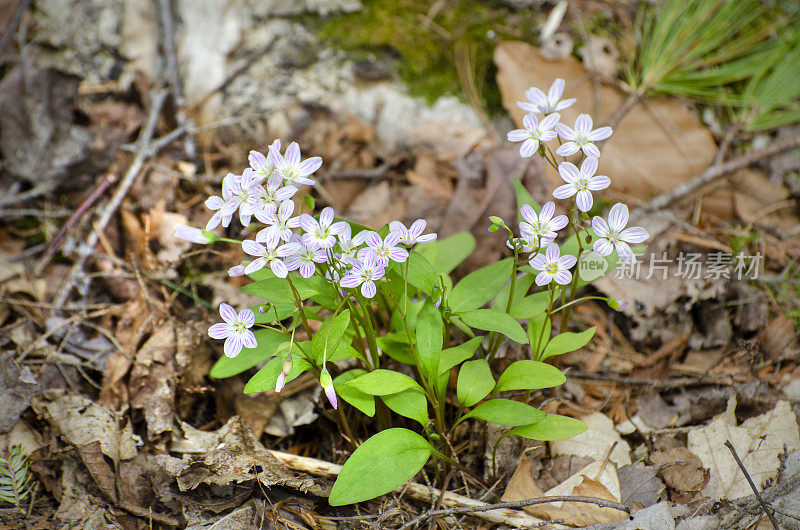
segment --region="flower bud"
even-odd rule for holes
[[[286,379],[291,371],[293,366],[293,362],[292,355],[290,354],[283,360],[282,370],[277,379],[275,391],[280,392],[286,383]]]
[[[333,386],[332,379],[327,369],[323,368],[323,369],[320,375],[320,383],[325,392],[327,398],[334,409],[338,408],[338,403],[337,396],[335,390]]]

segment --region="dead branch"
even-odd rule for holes
[[[766,505],[760,493],[756,487],[732,444],[730,440],[726,440],[725,445],[731,452],[736,462],[749,484],[761,506],[761,507],[770,520],[775,530],[779,530],[779,526],[773,515]]]

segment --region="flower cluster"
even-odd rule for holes
[[[376,283],[382,279],[390,262],[405,262],[413,245],[434,240],[437,234],[423,234],[427,221],[419,219],[408,228],[399,221],[392,221],[385,238],[372,230],[363,230],[353,235],[353,228],[346,221],[336,221],[334,210],[329,207],[323,208],[316,218],[308,213],[297,214],[294,198],[302,185],[314,185],[311,176],[323,165],[320,156],[303,160],[297,143],[291,143],[282,155],[280,139],[269,146],[267,154],[251,151],[249,157],[250,166],[239,175],[230,173],[223,179],[221,196],[212,196],[204,203],[213,213],[204,230],[180,225],[175,227],[176,237],[200,244],[208,244],[220,239],[210,231],[220,226],[228,227],[237,211],[241,224],[256,235],[253,239],[241,240],[242,249],[251,259],[228,270],[230,276],[250,275],[268,267],[277,278],[285,278],[294,271],[305,279],[317,274],[331,283],[345,295],[347,289],[355,289],[366,299],[374,298],[377,291]],[[238,314],[226,303],[219,310],[225,322],[212,325],[208,335],[218,339],[225,339],[224,351],[227,357],[236,357],[244,347],[254,348],[258,345],[250,328],[255,324],[254,311],[245,308]],[[321,383],[332,404],[336,406],[335,395],[323,371]],[[264,226],[256,232],[250,225],[254,218]],[[282,374],[277,387],[282,387],[286,374]]]
[[[606,126],[593,129],[593,119],[587,114],[579,114],[572,128],[562,123],[560,112],[572,106],[576,99],[562,99],[566,82],[557,78],[546,94],[538,88],[531,88],[524,93],[529,101],[516,104],[528,113],[523,117],[523,128],[508,132],[507,140],[521,143],[519,154],[526,158],[538,153],[557,170],[564,184],[557,187],[552,194],[556,199],[570,199],[570,216],[577,209],[574,219],[564,215],[555,216],[555,206],[552,201],[545,203],[538,215],[530,205],[523,205],[520,211],[521,220],[519,227],[521,237],[512,241],[510,246],[519,245],[519,250],[532,253],[528,263],[540,273],[534,278],[537,285],[546,285],[553,281],[561,285],[569,285],[573,279],[570,270],[578,260],[572,255],[561,256],[561,250],[555,242],[557,231],[569,225],[571,232],[577,233],[586,228],[580,223],[581,219],[588,223],[588,214],[594,204],[592,192],[603,190],[612,183],[609,177],[596,174],[601,153],[597,143],[609,138],[613,132],[611,127]],[[594,233],[593,251],[602,256],[608,256],[615,250],[623,261],[630,263],[636,260],[630,245],[644,242],[649,236],[645,229],[638,227],[626,228],[629,217],[627,206],[618,202],[610,209],[608,221],[596,215],[590,222]],[[559,138],[559,144],[554,154],[545,143]],[[565,159],[578,153],[581,158],[576,164]],[[565,158],[560,162],[556,162],[556,155]]]

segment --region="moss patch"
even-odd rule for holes
[[[490,113],[500,110],[500,94],[494,79],[494,68],[492,57],[496,39],[516,39],[531,40],[540,16],[532,11],[513,10],[488,1],[466,0],[449,0],[439,3],[429,0],[363,0],[363,10],[336,16],[322,22],[318,32],[320,39],[335,47],[352,52],[355,58],[376,57],[382,60],[391,59],[395,71],[407,85],[412,95],[424,97],[430,104],[442,95],[456,95],[464,99],[456,65],[456,47],[468,48],[476,89],[485,109]]]

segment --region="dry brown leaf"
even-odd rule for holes
[[[683,447],[679,447],[666,451],[655,452],[651,456],[651,463],[658,468],[657,475],[674,491],[673,500],[683,503],[688,501],[707,484],[710,477],[708,470],[704,468],[702,463],[698,457]]]
[[[530,458],[523,456],[501,500],[505,502],[548,496],[567,495],[588,496],[620,503],[620,488],[615,467],[612,463],[594,462],[586,466],[559,485],[543,493],[533,480],[530,470]],[[532,515],[550,520],[558,520],[573,526],[586,526],[599,523],[612,523],[621,521],[627,518],[627,514],[618,510],[600,507],[592,504],[571,502],[555,502],[525,507],[524,510]]]
[[[711,475],[709,482],[702,490],[703,495],[715,499],[727,499],[732,500],[751,495],[753,491],[724,442],[730,441],[757,487],[762,488],[767,481],[776,477],[781,464],[779,455],[800,449],[800,433],[795,415],[789,402],[780,400],[773,409],[761,415],[748,419],[737,427],[734,413],[736,401],[735,396],[730,399],[727,411],[718,416],[707,426],[691,430],[688,435],[688,449],[699,457],[705,467],[709,468]]]
[[[39,393],[41,387],[28,366],[21,366],[14,362],[14,352],[1,352],[0,357],[0,433],[9,432],[17,423],[19,416],[29,405],[33,396]]]
[[[157,439],[161,433],[171,431],[175,412],[175,386],[177,381],[175,360],[176,350],[175,322],[166,322],[156,327],[152,335],[138,351],[131,373],[129,383],[131,408],[143,409],[147,425],[148,437],[151,441]]]
[[[587,430],[580,434],[569,439],[552,442],[552,450],[554,454],[565,454],[588,457],[601,461],[607,458],[620,467],[631,463],[630,454],[630,447],[627,442],[621,439],[619,432],[615,429],[613,421],[601,412],[597,412],[581,418],[587,425]],[[608,454],[613,445],[614,449]]]
[[[383,181],[378,184],[368,188],[354,198],[349,208],[347,218],[371,228],[377,229],[391,221],[402,217],[406,206],[400,201],[396,200],[396,195],[391,188],[388,182]]]
[[[774,360],[779,358],[786,354],[792,346],[797,346],[797,335],[794,322],[788,317],[780,311],[759,334],[758,337],[761,348],[768,358]]]
[[[441,161],[452,161],[465,156],[474,149],[490,140],[484,128],[470,123],[443,123],[426,121],[421,123],[409,131],[406,136],[406,143],[411,148],[417,149],[421,148],[432,150]]]
[[[716,145],[709,131],[701,125],[695,113],[675,99],[659,97],[633,107],[629,114],[615,127],[614,134],[604,146],[599,173],[609,175],[612,179],[615,191],[643,199],[654,194],[666,192],[704,170],[712,161],[716,151]],[[571,56],[556,60],[547,60],[532,46],[523,42],[503,42],[495,49],[494,60],[498,68],[497,81],[501,91],[503,104],[518,125],[525,113],[515,103],[524,100],[524,93],[531,85],[547,89],[556,78],[566,78],[565,97],[577,98],[576,104],[560,113],[562,122],[571,125],[579,113],[589,113],[597,126],[607,122],[627,96],[614,87],[600,82],[599,109],[594,108],[595,97],[592,79],[584,66]],[[548,174],[553,183],[561,182],[554,170],[548,168]]]
[[[665,490],[665,487],[662,481],[656,477],[656,469],[652,466],[648,466],[641,462],[637,462],[630,465],[620,467],[617,471],[620,484],[621,498],[621,502],[630,508],[637,510],[651,505],[658,502]]]
[[[419,155],[416,161],[413,169],[406,172],[406,178],[412,186],[417,186],[421,188],[428,194],[437,199],[443,205],[448,203],[452,197],[454,191],[451,178],[456,176],[456,172],[451,165],[447,164],[438,163],[435,157],[430,153],[424,152]]]

